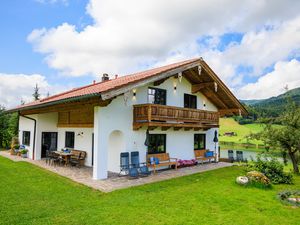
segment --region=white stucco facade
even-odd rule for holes
[[[97,127],[98,137],[98,143],[95,142],[95,154],[94,179],[105,179],[107,175],[107,171],[115,172],[119,172],[120,156],[120,152],[126,152],[139,151],[140,161],[145,163],[147,148],[144,144],[146,136],[146,128],[142,128],[135,132],[132,127],[133,119],[133,105],[138,104],[148,103],[148,87],[155,87],[151,84],[137,89],[135,98],[132,93],[128,93],[125,100],[123,95],[119,96],[115,99],[106,107],[96,107],[95,112],[95,121],[94,126]],[[171,157],[182,159],[194,159],[194,134],[202,133],[206,133],[206,148],[213,151],[218,148],[213,141],[214,135],[214,131],[219,129],[210,129],[206,131],[188,131],[180,130],[175,132],[172,128],[166,131],[162,131],[158,128],[149,132],[152,134],[166,134],[166,148]],[[170,78],[155,88],[159,88],[167,90],[167,105],[172,106],[183,107],[184,103],[184,94],[191,94],[191,84],[183,78],[181,82],[174,78]],[[197,108],[212,111],[217,111],[217,108],[200,93],[197,93]],[[174,80],[177,81],[176,86],[176,91],[174,91]],[[202,104],[205,103],[205,108]],[[114,143],[113,148],[111,143]]]
[[[70,131],[75,132],[75,140],[74,149],[87,151],[87,158],[85,163],[88,167],[93,165],[93,179],[106,179],[108,171],[115,172],[119,172],[120,168],[120,152],[126,152],[139,151],[140,155],[140,161],[145,162],[147,152],[147,148],[144,144],[146,136],[146,128],[144,127],[138,130],[133,130],[133,105],[138,104],[148,103],[148,88],[153,87],[167,90],[167,96],[166,105],[171,106],[184,107],[184,94],[191,94],[191,85],[184,77],[180,83],[179,80],[172,77],[157,86],[150,84],[136,89],[136,96],[134,97],[132,91],[123,95],[116,97],[107,107],[100,107],[98,106],[94,108],[94,128],[71,128],[57,127],[58,117],[58,113],[49,113],[27,116],[36,119],[37,123],[36,129],[35,156],[37,160],[41,158],[41,146],[42,132],[57,132],[57,149],[65,148],[65,132]],[[197,131],[192,130],[186,131],[182,129],[178,131],[171,130],[163,131],[159,128],[150,131],[150,134],[166,134],[166,151],[173,157],[180,159],[194,159],[194,134],[206,133],[206,149],[215,150],[215,144],[213,141],[215,128],[204,131],[203,130]],[[33,142],[34,122],[24,117],[20,117],[19,130],[19,138],[22,143],[22,131],[31,131],[30,146],[27,146],[29,153],[29,157],[33,159]],[[217,109],[202,93],[197,92],[197,108],[212,111],[217,111]],[[94,133],[94,147],[92,144],[92,136]],[[176,91],[173,89],[176,84]],[[94,156],[92,150],[92,149],[94,149]]]
[[[59,150],[65,147],[65,132],[75,132],[74,149],[78,150],[82,150],[87,152],[87,157],[85,163],[86,166],[92,166],[92,137],[94,129],[92,128],[65,128],[57,127],[58,119],[58,113],[46,113],[42,114],[28,115],[26,117],[20,116],[19,125],[19,138],[21,145],[22,143],[23,135],[23,131],[30,131],[30,145],[25,147],[29,150],[28,155],[29,158],[39,160],[41,159],[42,139],[42,132],[53,132],[57,133],[57,149]],[[36,120],[36,135],[34,153],[34,158],[33,155],[34,123],[35,122],[25,117],[32,118]]]

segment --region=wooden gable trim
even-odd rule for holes
[[[201,59],[200,63],[201,65],[209,75],[227,95],[235,104],[241,111],[242,114],[248,114],[247,110],[246,109],[232,93],[224,83],[219,78],[214,72],[203,59],[202,61]]]
[[[204,88],[209,87],[213,87],[215,83],[216,82],[202,82],[204,83],[194,84],[192,85],[191,90],[191,91],[194,95],[195,93],[200,91]]]

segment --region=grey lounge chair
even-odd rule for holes
[[[126,175],[128,174],[129,170],[129,152],[121,152],[120,155],[120,170],[119,177],[120,175],[121,177],[122,173],[125,173],[122,175]]]
[[[243,162],[244,161],[243,156],[243,152],[241,151],[236,151],[236,160],[239,162]]]
[[[229,162],[234,162],[234,155],[233,150],[228,150],[228,159],[231,161]]]
[[[140,163],[139,156],[139,152],[137,151],[133,151],[133,153],[132,151],[130,155],[131,157],[131,168],[135,168],[138,169],[139,174],[140,176],[144,176],[144,177],[149,175],[150,173],[150,172],[146,164],[147,163]]]

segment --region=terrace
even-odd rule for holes
[[[33,160],[26,158],[22,158],[14,155],[10,155],[8,151],[0,151],[0,156],[8,158],[14,161],[24,161],[35,165],[60,175],[68,178],[74,181],[98,190],[105,192],[110,192],[118,189],[122,189],[130,187],[142,185],[170,179],[203,172],[225,167],[231,166],[232,164],[223,162],[215,163],[211,163],[202,165],[198,165],[191,167],[181,168],[177,170],[164,170],[157,173],[155,175],[151,174],[150,176],[137,179],[129,179],[125,176],[119,177],[118,174],[113,173],[109,173],[108,179],[102,180],[94,180],[92,177],[92,172],[93,172],[91,167],[82,167],[78,168],[62,166],[55,166],[47,164],[45,160]]]

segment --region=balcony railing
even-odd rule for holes
[[[172,127],[183,128],[208,129],[212,127],[218,127],[219,123],[219,113],[210,111],[178,107],[162,105],[152,104],[141,104],[139,105],[134,105],[133,112],[133,129],[136,130],[140,128],[145,125],[149,127],[165,127],[169,128]]]

